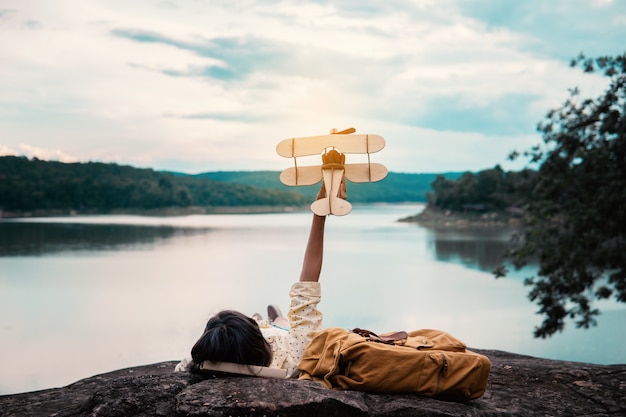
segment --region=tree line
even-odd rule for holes
[[[199,206],[204,207],[260,206],[305,206],[313,202],[320,186],[289,187],[282,184],[279,179],[280,171],[246,171],[210,172],[194,175],[171,172],[163,172],[109,163],[94,162],[82,163],[66,163],[13,156],[0,157],[0,208],[6,212],[19,212],[55,210],[69,210],[104,213],[117,209],[140,210]],[[354,203],[370,203],[425,202],[432,181],[439,175],[447,179],[455,179],[462,174],[452,172],[440,174],[416,174],[390,173],[386,179],[377,183],[349,183],[349,200]]]
[[[427,202],[427,195],[431,190],[431,184],[438,176],[451,181],[457,178],[463,173],[459,172],[429,173],[405,173],[389,172],[384,180],[372,183],[353,183],[348,181],[347,188],[348,200],[354,203],[392,203],[415,202]],[[280,172],[276,171],[220,171],[218,172],[209,172],[196,175],[196,177],[208,178],[219,181],[246,184],[265,189],[279,189],[300,192],[309,202],[313,202],[319,190],[320,184],[309,186],[290,187],[281,183],[279,179]]]
[[[204,178],[197,178],[109,163],[92,162],[84,163],[66,163],[12,156],[0,157],[0,208],[6,211],[67,210],[105,212],[116,209],[148,209],[199,206],[207,207],[218,206],[284,205],[288,206],[303,205],[308,203],[301,194],[280,190],[263,190],[242,184],[224,183]]]
[[[439,176],[432,182],[432,192],[427,194],[428,202],[431,206],[443,210],[450,210],[458,212],[477,211],[502,211],[513,208],[521,210],[531,197],[533,179],[536,177],[536,171],[528,169],[506,172],[497,164],[494,168],[481,171],[476,173],[466,172],[455,180]]]

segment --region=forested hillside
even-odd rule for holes
[[[426,202],[426,194],[431,191],[431,184],[438,176],[450,180],[458,179],[463,173],[459,172],[451,172],[438,174],[434,173],[427,173],[411,174],[390,172],[384,180],[374,183],[356,183],[348,182],[348,199],[354,203],[363,203],[384,202],[388,203],[409,202]],[[265,189],[280,189],[302,193],[309,202],[314,199],[321,185],[290,187],[282,184],[279,179],[280,171],[221,171],[219,172],[210,172],[196,175],[196,177],[209,178],[218,181],[246,184]]]
[[[169,207],[214,206],[287,205],[302,205],[308,203],[301,194],[280,190],[262,190],[247,185],[219,182],[204,178],[197,178],[190,176],[179,176],[147,169],[94,162],[84,163],[65,163],[10,156],[0,157],[0,208],[6,211],[55,210],[69,210],[105,212],[116,209],[151,209]]]
[[[520,208],[526,204],[531,196],[533,180],[537,173],[532,170],[513,171],[505,172],[499,165],[494,168],[480,171],[476,173],[468,172],[456,179],[452,179],[439,176],[432,184],[433,191],[428,194],[429,205],[443,210],[462,211],[502,211],[513,208]]]
[[[84,163],[65,163],[11,156],[0,157],[0,208],[6,212],[21,212],[39,210],[69,210],[104,213],[119,209],[140,210],[166,208],[242,206],[305,206],[313,201],[320,185],[300,187],[289,187],[280,183],[278,171],[211,172],[195,175],[155,171],[114,164],[94,162]],[[353,203],[396,202],[425,202],[433,180],[439,176],[451,180],[460,177],[462,173],[428,174],[413,174],[389,173],[386,179],[377,183],[348,183],[348,199]]]

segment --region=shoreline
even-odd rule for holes
[[[125,209],[103,210],[45,209],[27,211],[4,211],[0,210],[0,221],[7,219],[39,218],[54,217],[69,217],[95,215],[128,215],[173,217],[178,216],[209,214],[255,214],[272,213],[295,212],[309,209],[309,206],[282,206],[255,205],[245,206],[210,206],[172,207],[152,209]]]
[[[441,210],[427,205],[423,211],[415,215],[403,218],[398,220],[399,222],[416,223],[423,227],[451,229],[496,228],[500,229],[504,228],[517,229],[522,225],[521,217],[515,214],[511,214],[506,212],[466,212],[462,213],[449,210]]]
[[[169,207],[150,209],[120,209],[106,210],[44,209],[25,211],[14,211],[0,210],[0,221],[7,219],[41,218],[52,217],[69,217],[99,215],[134,215],[152,217],[169,217],[193,215],[214,214],[253,214],[286,213],[308,211],[310,210],[310,204],[301,205],[248,205],[226,206],[201,206],[179,207]],[[354,203],[353,206],[360,205],[410,205],[425,204],[422,202],[374,202],[372,203]]]

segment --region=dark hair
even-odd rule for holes
[[[249,317],[236,311],[225,310],[218,313],[209,320],[202,335],[192,348],[191,353],[193,363],[197,365],[206,360],[220,362],[230,362],[249,365],[268,366],[272,358],[272,353],[270,345],[264,338],[256,321]]]

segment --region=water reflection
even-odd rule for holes
[[[502,263],[502,256],[506,249],[513,230],[507,229],[456,230],[441,230],[434,229],[429,235],[429,243],[437,260],[461,264],[469,268],[484,271],[491,271]]]
[[[148,247],[162,241],[176,237],[207,233],[210,229],[197,227],[189,228],[166,225],[93,224],[75,223],[4,222],[0,222],[0,256],[25,256],[42,255],[73,251],[124,250]]]

